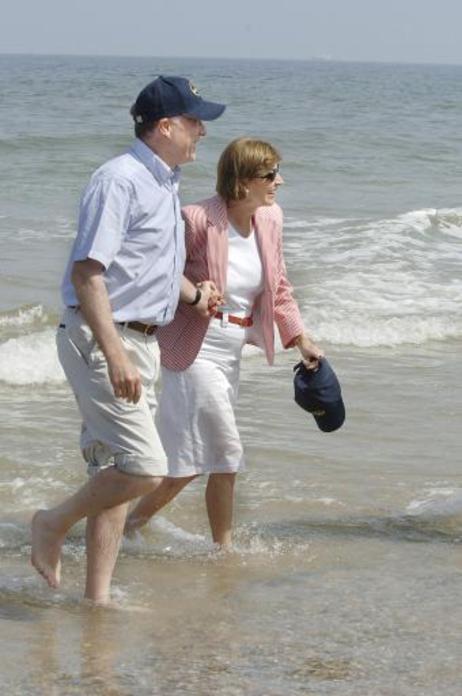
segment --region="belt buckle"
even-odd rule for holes
[[[230,315],[229,307],[223,306],[219,308],[222,314],[221,321],[221,326],[222,328],[226,328],[228,326],[229,322],[229,313]]]

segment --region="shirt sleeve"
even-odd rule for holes
[[[277,281],[274,302],[274,318],[278,328],[282,344],[286,348],[293,347],[295,338],[304,332],[304,325],[298,305],[293,295],[293,288],[287,277],[286,265],[283,252],[282,237],[282,231],[279,229],[277,244]]]
[[[81,202],[79,220],[79,229],[73,256],[75,261],[84,260],[88,258],[98,260],[106,269],[111,264],[120,248],[129,225],[130,213],[131,191],[129,182],[111,177],[100,177],[91,181],[84,193]]]

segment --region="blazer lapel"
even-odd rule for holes
[[[263,268],[265,288],[271,288],[273,276],[274,264],[274,255],[276,251],[272,242],[271,236],[268,229],[265,232],[261,214],[260,215],[258,209],[254,218],[254,225],[257,242],[259,249]],[[267,225],[269,221],[265,221]]]
[[[207,258],[209,274],[210,279],[216,283],[220,292],[224,293],[226,289],[227,277],[228,255],[228,238],[227,234],[228,222],[225,204],[219,196],[210,199],[207,209],[208,224],[207,235]]]

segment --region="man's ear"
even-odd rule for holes
[[[157,122],[157,128],[159,132],[160,133],[165,136],[169,136],[171,128],[171,123],[169,118],[166,117],[161,119]]]

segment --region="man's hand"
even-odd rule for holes
[[[110,381],[113,387],[115,396],[126,400],[130,403],[137,403],[141,396],[142,387],[141,378],[138,370],[124,350],[115,357],[108,358],[108,372]]]

